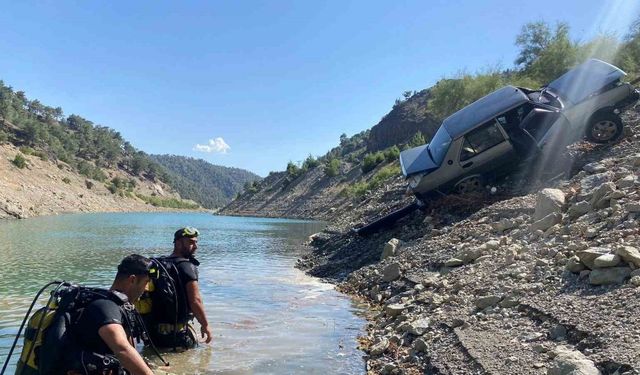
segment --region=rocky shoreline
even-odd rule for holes
[[[366,353],[367,372],[373,374],[640,374],[640,326],[636,321],[640,303],[640,116],[636,111],[624,115],[628,133],[616,144],[597,146],[584,142],[573,146],[571,164],[564,179],[553,179],[540,185],[515,188],[512,180],[497,186],[497,193],[463,197],[446,197],[430,205],[426,212],[416,212],[385,231],[366,237],[353,236],[348,229],[412,201],[404,195],[404,183],[398,179],[369,195],[360,203],[342,207],[333,213],[328,229],[311,237],[312,254],[300,260],[298,266],[313,275],[336,282],[340,291],[363,298],[377,313],[371,320],[361,346]]]

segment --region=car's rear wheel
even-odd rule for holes
[[[596,143],[608,143],[617,140],[621,135],[623,131],[623,126],[621,118],[617,114],[610,112],[595,114],[590,121],[586,133],[586,138],[590,141]]]
[[[483,187],[483,179],[479,176],[474,176],[467,178],[460,181],[454,186],[454,191],[458,194],[464,194],[476,192],[481,191]]]

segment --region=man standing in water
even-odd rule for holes
[[[199,233],[197,229],[190,227],[178,229],[174,234],[174,248],[171,255],[159,259],[174,281],[173,285],[176,289],[177,305],[176,303],[177,316],[172,319],[157,319],[150,323],[152,340],[159,347],[182,347],[186,349],[194,347],[197,343],[197,339],[193,329],[189,323],[195,317],[201,326],[201,334],[205,343],[210,343],[212,339],[211,329],[206,316],[198,282],[198,261],[194,256],[196,251]],[[157,309],[164,302],[154,299],[153,308]]]
[[[77,371],[93,366],[99,369],[101,365],[108,366],[106,360],[115,356],[119,363],[114,362],[113,366],[126,369],[130,374],[153,375],[152,371],[145,362],[142,357],[136,350],[131,337],[136,319],[133,312],[133,306],[130,302],[136,301],[142,294],[149,280],[149,271],[151,267],[151,261],[143,256],[133,254],[124,258],[118,267],[116,276],[110,291],[110,298],[99,298],[89,304],[85,309],[77,323],[70,328],[71,334],[75,339],[75,343],[80,348],[88,353],[96,353],[103,356],[101,360],[94,363],[86,358],[95,359],[96,354],[90,355],[83,355],[80,361],[81,369],[73,369],[67,372],[71,374],[82,373]],[[112,367],[103,369],[103,373],[118,373]]]

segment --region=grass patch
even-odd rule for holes
[[[343,190],[342,194],[352,197],[362,197],[369,191],[371,191],[381,186],[386,181],[400,174],[401,172],[399,165],[395,163],[381,168],[372,178],[366,181],[357,182]]]
[[[147,196],[140,194],[136,194],[136,196],[145,202],[152,205],[156,207],[162,207],[184,209],[196,209],[200,206],[197,204],[185,201],[174,198],[163,198],[151,196]]]

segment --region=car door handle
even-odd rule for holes
[[[467,168],[473,165],[473,162],[471,161],[462,165],[462,168]]]

